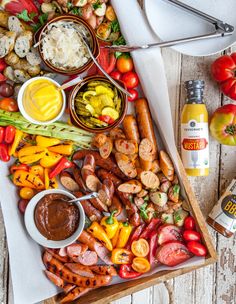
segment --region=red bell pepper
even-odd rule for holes
[[[8,162],[10,159],[10,157],[8,153],[8,146],[6,144],[2,143],[0,145],[0,160],[5,161],[3,162]]]
[[[143,274],[138,272],[137,272],[133,270],[130,264],[124,264],[120,266],[119,272],[119,276],[124,279],[131,279],[139,277],[139,276]]]
[[[57,176],[58,175],[65,169],[71,168],[73,166],[73,162],[72,162],[65,157],[62,157],[61,159],[51,172],[49,174],[49,179],[51,179]]]
[[[38,14],[38,10],[36,6],[32,0],[2,0],[1,3],[1,7],[6,11],[10,13],[15,15],[20,13],[24,10],[27,10],[28,14],[29,14],[33,13]]]
[[[5,132],[5,137],[4,139],[7,144],[11,144],[14,140],[16,131],[16,128],[13,126],[10,125],[6,127]]]
[[[128,242],[126,246],[126,249],[130,250],[131,248],[132,242],[138,240],[146,225],[144,223],[140,225],[135,229],[134,230],[130,237]]]
[[[12,174],[16,171],[18,170],[29,171],[29,166],[25,164],[14,164],[16,165],[12,165],[10,169],[10,173]]]
[[[4,140],[5,136],[5,128],[4,127],[0,127],[0,142],[1,144]]]
[[[98,58],[97,59],[99,63],[108,74],[109,74],[115,69],[116,65],[116,58],[114,52],[112,52],[108,49],[102,48],[100,48],[100,54]],[[100,45],[107,45],[107,43],[101,42]],[[100,71],[98,71],[98,74],[102,74],[102,72]]]
[[[148,256],[150,264],[153,265],[155,263],[156,259],[156,255],[158,244],[158,232],[154,230],[153,230],[150,235],[149,246],[149,256]]]
[[[153,218],[146,228],[145,229],[140,236],[140,238],[142,238],[146,239],[150,238],[151,233],[156,230],[159,225],[161,224],[161,220],[157,218]]]
[[[113,124],[114,123],[114,119],[108,115],[100,115],[99,117],[99,121],[100,120],[104,122],[109,124]]]

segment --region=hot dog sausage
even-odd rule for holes
[[[120,178],[126,180],[127,179],[125,175],[118,167],[113,160],[109,157],[105,160],[103,159],[97,151],[88,150],[84,149],[85,150],[80,150],[76,152],[73,156],[73,160],[80,160],[84,158],[88,153],[93,155],[95,159],[96,165],[115,174],[116,175]]]
[[[122,183],[122,180],[120,179],[114,174],[104,169],[101,168],[97,170],[96,173],[98,177],[101,181],[103,181],[107,178],[111,180],[116,188],[117,187]]]
[[[127,139],[131,139],[136,141],[139,145],[140,139],[140,137],[138,129],[137,122],[134,116],[132,115],[126,115],[123,121],[123,125],[125,134],[127,138]]]
[[[154,160],[157,156],[157,153],[158,149],[155,135],[151,116],[148,104],[146,99],[139,99],[135,101],[135,108],[138,126],[141,138],[147,138],[152,142],[154,147],[154,151],[153,152],[155,157]]]

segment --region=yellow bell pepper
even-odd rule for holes
[[[17,129],[16,130],[16,131],[13,143],[11,145],[9,148],[9,152],[8,150],[10,156],[14,155],[18,146],[20,142],[23,137],[24,133],[21,131]]]
[[[44,178],[45,188],[46,190],[51,189],[57,189],[58,187],[58,183],[55,177],[51,179],[49,179],[49,170],[50,169],[46,168],[44,170]]]
[[[116,247],[118,240],[120,232],[120,228],[121,229],[123,225],[122,222],[118,222],[118,228],[114,236],[111,241],[113,246],[113,248],[117,248]]]
[[[51,147],[48,148],[49,151],[52,152],[64,155],[69,156],[72,154],[73,150],[73,145],[72,143],[68,143],[66,144],[62,144]]]
[[[110,216],[103,217],[100,223],[101,227],[102,226],[106,233],[109,239],[112,239],[115,235],[119,227],[119,223],[115,216],[113,215],[118,211],[114,210],[110,215]]]
[[[34,189],[43,190],[44,188],[44,184],[40,178],[38,176],[34,175],[33,174],[23,170],[18,170],[13,173],[13,183],[17,186],[24,187],[28,187]]]
[[[43,181],[44,179],[44,168],[40,165],[35,165],[31,167],[30,166],[29,173],[30,173],[37,176]]]
[[[40,159],[40,165],[45,168],[50,168],[55,166],[59,161],[62,157],[62,155],[58,154],[57,154],[53,152],[48,151],[44,157]]]
[[[106,233],[102,227],[100,226],[98,222],[93,222],[89,228],[86,230],[93,235],[92,236],[96,238],[110,251],[112,251],[113,247],[111,241],[108,237]]]
[[[35,146],[28,146],[30,147],[25,147],[19,150],[18,155],[19,161],[24,164],[29,164],[34,163],[38,161],[46,155],[47,150],[45,147]]]
[[[49,147],[60,144],[61,141],[59,139],[46,137],[42,136],[36,136],[36,142],[38,146],[45,147]]]
[[[123,222],[125,223],[121,223],[121,225],[119,227],[119,234],[118,239],[116,244],[116,248],[124,248],[126,245],[128,241],[130,235],[132,231],[132,226],[127,222]]]

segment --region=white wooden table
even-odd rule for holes
[[[232,304],[236,303],[236,236],[230,239],[226,239],[209,228],[213,239],[215,241],[219,258],[217,264],[196,271],[182,276],[167,282],[134,294],[114,302],[114,304],[189,304]],[[168,82],[177,145],[179,145],[180,129],[180,115],[185,99],[185,93],[183,87],[183,82],[190,79],[203,79],[206,83],[205,96],[206,104],[210,114],[218,107],[223,104],[230,102],[220,94],[217,85],[212,81],[209,73],[210,65],[216,56],[195,58],[187,56],[183,56],[176,52],[166,49],[163,54]],[[217,200],[219,196],[233,177],[236,177],[236,148],[219,145],[216,141],[211,140],[210,145],[210,176],[201,178],[191,178],[191,183],[201,207],[203,214],[207,215]],[[11,288],[9,288],[9,276],[7,244],[2,216],[0,213],[0,303],[7,304],[12,304],[12,300]]]

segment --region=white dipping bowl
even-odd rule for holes
[[[63,100],[62,103],[62,107],[60,112],[56,117],[51,120],[47,121],[39,121],[32,118],[25,110],[23,104],[23,98],[24,92],[27,86],[31,83],[37,80],[47,80],[51,82],[57,86],[58,87],[60,87],[60,84],[54,80],[48,77],[44,77],[39,76],[41,77],[35,77],[30,79],[23,84],[20,89],[18,95],[17,100],[19,109],[21,113],[24,117],[26,119],[30,122],[34,124],[43,125],[47,125],[52,123],[60,119],[62,116],[65,110],[66,104],[66,95],[64,91],[65,90],[61,90]]]
[[[29,234],[34,241],[41,245],[45,247],[52,248],[60,248],[65,247],[75,242],[83,231],[85,223],[85,216],[84,211],[82,205],[78,202],[74,203],[78,208],[80,217],[79,224],[76,230],[73,235],[68,238],[64,240],[58,241],[49,240],[44,236],[40,233],[35,223],[34,216],[35,209],[37,204],[41,198],[48,194],[62,194],[74,200],[76,197],[70,193],[66,191],[58,189],[49,189],[51,190],[46,190],[39,193],[34,196],[29,202],[25,211],[24,219],[26,228]]]

